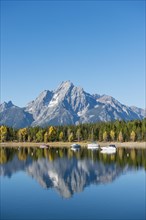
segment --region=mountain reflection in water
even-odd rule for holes
[[[91,184],[106,184],[115,180],[119,176],[126,172],[133,170],[142,169],[146,169],[146,150],[126,149],[122,148],[118,149],[116,154],[110,155],[105,154],[101,154],[100,151],[91,151],[86,149],[82,149],[78,152],[74,152],[67,148],[61,149],[54,149],[26,148],[27,147],[18,149],[16,148],[1,148],[1,154],[0,161],[1,165],[0,174],[3,176],[11,177],[15,173],[19,171],[25,171],[29,175],[33,177],[42,187],[47,188],[55,188],[59,193],[62,197],[67,198],[71,197],[74,193],[83,191],[85,187],[89,186]]]

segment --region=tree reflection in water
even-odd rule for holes
[[[44,149],[28,147],[14,148],[9,148],[5,147],[1,148],[0,162],[1,172],[0,170],[1,175],[11,177],[15,173],[19,171],[24,171],[37,180],[42,187],[47,188],[53,187],[59,192],[62,197],[67,198],[71,197],[75,192],[79,192],[83,191],[85,187],[89,186],[91,184],[105,184],[113,181],[124,172],[127,172],[131,170],[144,169],[146,170],[146,149],[134,149],[118,148],[116,154],[106,155],[108,154],[101,154],[99,150],[97,151],[92,151],[84,148],[79,151],[75,152],[67,148],[58,148]]]

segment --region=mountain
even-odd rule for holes
[[[121,120],[128,120],[143,119],[145,114],[145,113],[144,109],[139,108],[135,107],[129,107],[123,104],[122,104],[118,101],[112,97],[107,95],[103,95],[96,99],[99,103],[104,104],[104,105],[101,112],[99,112],[100,117],[103,113],[103,122],[105,118],[106,120],[104,121],[112,121],[116,119]]]
[[[80,117],[81,114],[89,109],[91,109],[96,105],[96,101],[90,94],[86,93],[83,89],[79,87],[75,87],[70,81],[65,81],[67,82],[62,82],[60,86],[55,90],[52,93],[52,98],[48,104],[47,102],[47,108],[41,108],[41,112],[37,118],[33,123],[33,126],[40,125],[40,126],[44,126],[52,124],[55,125],[74,124],[79,121]],[[30,112],[28,108],[27,110]]]
[[[99,121],[112,121],[117,119],[120,120],[126,120],[143,119],[145,116],[145,110],[140,108],[134,107],[130,107],[122,104],[111,96],[105,95],[94,94],[92,95],[84,91],[83,88],[74,86],[72,82],[66,81],[61,83],[57,89],[53,91],[46,90],[41,93],[35,100],[28,103],[26,107],[22,108],[13,105],[12,102],[4,103],[0,105],[0,116],[2,119],[0,123],[15,127],[32,126],[38,126],[59,125],[72,124],[85,123],[93,123]],[[16,116],[14,121],[12,119],[14,114]]]
[[[139,108],[135,106],[131,106],[130,109],[134,112],[139,115],[145,116],[146,118],[146,110],[142,109],[143,108]]]
[[[32,123],[34,119],[33,118],[32,114],[29,113],[24,111],[24,109],[16,106],[10,101],[8,103],[4,102],[4,103],[0,105],[0,125],[4,125],[11,126],[15,128],[19,128],[31,126]]]
[[[5,110],[10,108],[14,106],[12,102],[10,101],[7,103],[5,102],[0,105],[0,112],[6,111]]]

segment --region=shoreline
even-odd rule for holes
[[[101,146],[106,146],[110,144],[114,144],[119,148],[129,148],[134,149],[132,148],[139,149],[146,149],[146,142],[121,142],[123,143],[117,142],[99,142],[97,143]],[[18,147],[38,147],[42,144],[44,144],[44,143],[27,142],[2,142],[4,143],[0,143],[0,147],[15,147],[13,148]],[[58,148],[67,147],[69,148],[71,144],[75,143],[73,142],[49,142],[45,144],[47,145],[53,148]],[[79,144],[82,146],[80,147],[84,147],[86,148],[88,143],[91,143],[89,142],[74,142]]]

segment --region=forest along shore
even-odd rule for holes
[[[129,148],[142,149],[142,148],[146,149],[146,142],[121,142],[123,143],[119,142],[99,142],[97,143],[101,146],[106,146],[110,144],[114,144],[118,147]],[[0,145],[0,147],[38,147],[42,144],[44,144],[44,143],[27,142],[1,142]],[[73,142],[49,142],[45,144],[51,147],[55,147],[53,148],[58,147],[56,148],[61,147],[59,148],[66,147],[70,147],[72,143],[75,143]],[[87,144],[91,142],[75,142],[81,145],[81,147],[87,147]]]

